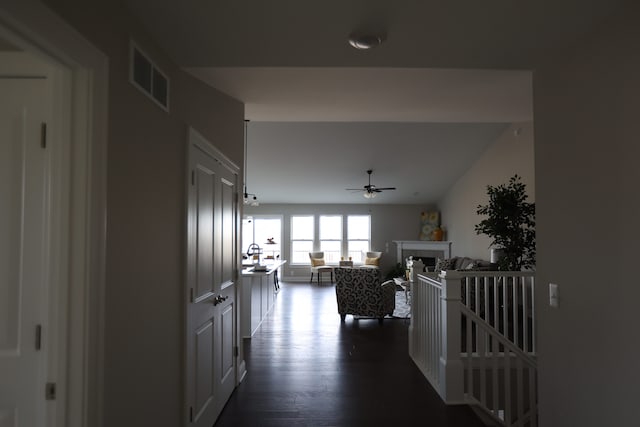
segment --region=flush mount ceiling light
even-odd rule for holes
[[[359,50],[367,50],[377,46],[381,44],[386,38],[386,34],[374,34],[356,33],[352,33],[348,39],[349,44],[353,47]]]

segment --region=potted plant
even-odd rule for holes
[[[525,189],[525,184],[521,182],[521,177],[514,175],[507,184],[503,184],[496,186],[487,186],[487,192],[490,202],[486,205],[479,205],[476,213],[487,217],[474,227],[477,234],[484,234],[492,238],[490,247],[502,249],[503,255],[498,261],[499,270],[517,271],[534,268],[536,252],[535,245],[535,204],[527,202],[527,195]]]

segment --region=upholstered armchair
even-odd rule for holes
[[[361,268],[347,268],[335,267],[337,306],[343,322],[347,314],[366,317],[378,317],[380,324],[385,315],[392,315],[395,308],[395,284],[392,279],[381,284],[381,274],[379,269]]]
[[[376,251],[368,251],[365,255],[364,262],[361,266],[361,267],[378,269],[379,267],[379,262],[382,255],[382,252]]]
[[[331,280],[333,283],[333,267],[325,264],[324,257],[324,252],[309,252],[310,262],[310,268],[311,274],[310,283],[312,283],[314,274],[316,274],[317,280],[320,284],[321,277],[321,273],[325,272],[329,272],[331,275]]]

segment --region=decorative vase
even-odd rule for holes
[[[437,241],[442,241],[443,239],[443,230],[438,225],[432,232],[432,240]]]
[[[505,252],[503,248],[491,248],[490,262],[494,264],[498,264],[501,259],[505,256]]]

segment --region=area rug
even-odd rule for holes
[[[409,304],[407,303],[404,290],[400,288],[395,293],[395,307],[393,315],[386,315],[384,319],[410,319],[411,317],[410,308],[411,294],[409,294]],[[355,315],[357,316],[353,316],[354,319],[373,319],[373,317],[359,316]]]
[[[407,319],[411,317],[410,309],[410,305],[406,301],[404,289],[399,291],[396,291],[395,296],[395,309],[392,317],[395,318]]]

